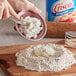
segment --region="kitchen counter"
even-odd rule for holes
[[[21,44],[34,43],[38,43],[36,42],[34,42],[28,41],[21,37],[18,32],[13,29],[13,28],[15,24],[12,20],[8,19],[3,21],[1,19],[0,24],[0,46],[4,46],[15,45]],[[36,6],[42,10],[43,13],[44,11],[44,13],[41,14],[43,18],[45,18],[45,0],[29,0],[32,1],[34,3],[35,3]],[[37,42],[39,43],[39,42],[43,42],[54,41],[60,40],[62,39],[57,39],[53,38],[55,39],[51,38],[47,38],[49,39],[45,38],[43,39]],[[4,74],[0,68],[0,76],[7,76],[5,75]]]
[[[9,20],[1,21],[0,22],[0,46],[4,46],[15,45],[21,44],[34,43],[45,42],[52,41],[59,40],[61,39],[51,38],[45,38],[39,41],[35,42],[29,41],[21,37],[18,32],[14,30],[14,26],[15,24],[12,20],[8,19]]]

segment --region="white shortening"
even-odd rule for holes
[[[42,25],[41,27],[41,22],[38,18],[34,17],[26,16],[28,17],[22,18],[22,23],[24,27],[24,29],[20,28],[22,33],[24,33],[25,34],[27,38],[37,38],[38,35],[43,29]]]

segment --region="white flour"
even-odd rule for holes
[[[41,27],[41,22],[38,18],[34,17],[27,16],[27,17],[21,19],[22,21],[22,23],[24,27],[24,29],[20,29],[22,33],[24,33],[25,34],[27,38],[37,38],[37,36],[43,29],[43,27]]]
[[[21,66],[22,66],[26,69],[38,71],[52,71],[56,72],[60,71],[64,69],[68,69],[70,67],[74,64],[76,63],[76,61],[72,53],[73,52],[71,52],[66,48],[62,47],[64,46],[53,44],[44,44],[42,45],[41,43],[40,45],[32,46],[29,47],[23,50],[21,50],[21,51],[16,53],[17,60],[16,61],[16,65]]]

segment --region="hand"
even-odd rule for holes
[[[23,11],[28,10],[29,10],[38,14],[40,14],[41,10],[39,9],[32,3],[27,0],[8,0],[8,1],[12,6],[16,12],[22,11],[23,9]]]
[[[14,16],[15,18],[19,19],[19,17],[14,10],[7,0],[0,0],[0,19],[4,19],[9,18],[10,14]]]

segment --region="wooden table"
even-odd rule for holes
[[[10,75],[17,76],[28,76],[26,75],[31,76],[47,76],[45,75],[50,76],[50,75],[53,76],[75,76],[76,74],[76,64],[74,65],[70,68],[66,70],[64,70],[57,72],[39,72],[27,70],[22,67],[20,67],[16,66],[16,62],[15,64],[16,59],[15,54],[16,52],[21,50],[22,49],[29,47],[29,46],[33,44],[24,44],[22,45],[18,45],[10,46],[0,47],[0,59],[2,63],[1,68],[2,66],[3,71],[8,75],[6,76],[12,76]],[[64,41],[60,40],[60,41],[49,42],[43,43],[36,43],[32,45],[42,44],[53,43],[61,45],[64,45]],[[75,56],[76,58],[76,49],[68,47],[67,47]]]

